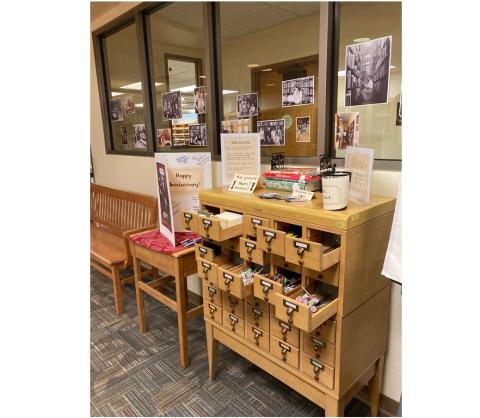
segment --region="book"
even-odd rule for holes
[[[315,191],[320,189],[320,181],[304,182],[291,181],[287,180],[275,179],[269,179],[265,178],[265,189],[284,191],[289,191],[289,192],[293,191],[293,186],[298,185],[300,190],[311,191]]]
[[[310,168],[306,167],[304,168],[295,168],[279,170],[273,170],[265,172],[262,176],[266,179],[275,179],[296,181],[305,182],[316,181],[320,181],[320,173],[319,168]]]

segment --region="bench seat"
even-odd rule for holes
[[[125,239],[121,238],[102,228],[91,223],[90,244],[90,252],[91,256],[101,263],[111,266],[115,264],[122,264],[127,262],[128,256],[125,244]]]

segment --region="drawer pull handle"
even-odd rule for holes
[[[207,275],[209,270],[210,270],[210,266],[206,267],[205,265],[203,268],[203,272],[206,276]]]
[[[211,306],[209,308],[211,319],[214,319],[214,314],[216,310],[216,308]]]
[[[255,342],[256,345],[259,345],[259,338],[262,334],[262,333],[255,329],[253,329]]]
[[[322,349],[326,347],[326,343],[317,339],[313,337],[312,339],[313,345],[314,343],[314,348],[315,352],[317,352],[321,349]]]
[[[288,321],[289,324],[292,324],[293,322],[292,316],[294,311],[295,311],[295,309],[291,307],[288,307],[286,312],[289,318]]]
[[[213,297],[216,293],[216,290],[214,289],[209,289],[209,295],[212,299]]]
[[[321,370],[321,368],[317,366],[314,366],[315,380],[317,380],[318,382],[319,378],[319,373]]]
[[[286,361],[286,354],[288,351],[284,346],[281,350],[282,358],[283,361]]]
[[[271,235],[269,235],[265,237],[265,242],[268,244],[270,244],[273,238],[273,236]]]
[[[254,313],[254,320],[256,321],[262,316],[261,313],[255,312]]]
[[[266,302],[268,302],[268,295],[270,288],[267,286],[263,286],[264,300]]]
[[[234,308],[238,303],[238,301],[230,297],[229,298],[229,303],[231,308]]]
[[[232,331],[235,331],[235,326],[238,321],[236,318],[230,317],[230,322]]]
[[[208,231],[211,225],[212,224],[206,223],[204,221],[203,225],[204,231],[205,229],[206,237],[209,237],[209,231]]]

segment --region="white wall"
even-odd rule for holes
[[[153,157],[106,155],[96,73],[93,55],[93,49],[91,49],[91,144],[95,181],[100,184],[136,191],[156,196],[156,183]],[[382,393],[398,402],[401,394],[401,298],[399,286],[393,285],[392,290],[390,333]],[[372,193],[385,196],[396,197],[401,173],[389,171],[375,171],[372,186]],[[97,28],[137,4],[138,3],[125,3],[115,7],[109,12],[92,22],[92,30]],[[219,162],[213,162],[213,186],[221,186],[221,166]],[[200,294],[200,287],[190,278],[188,287]],[[268,165],[261,168],[267,169]]]

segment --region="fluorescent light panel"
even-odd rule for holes
[[[142,84],[141,82],[137,82],[135,83],[134,83],[126,85],[120,87],[121,89],[140,90],[142,89]],[[155,86],[159,86],[164,85],[164,83],[155,82]]]

